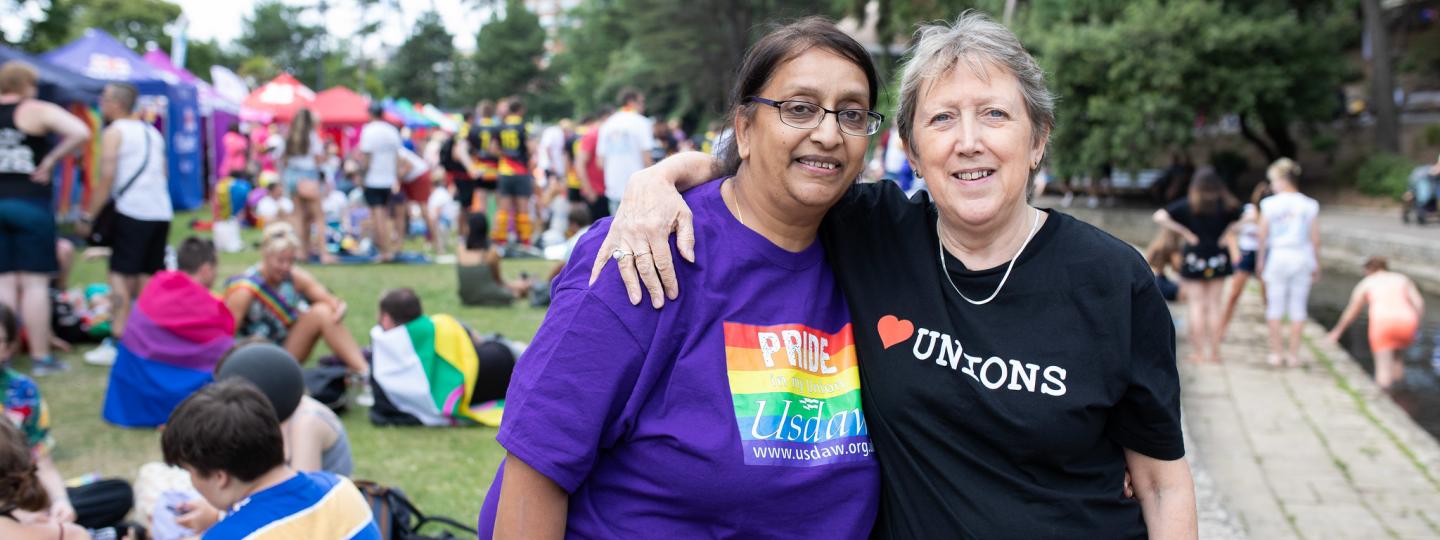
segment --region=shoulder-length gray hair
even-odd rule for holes
[[[1045,84],[1044,72],[1011,30],[979,11],[966,10],[953,23],[939,22],[922,25],[917,31],[917,40],[902,75],[897,123],[899,135],[914,154],[913,138],[914,118],[921,89],[963,63],[978,74],[984,74],[985,63],[1000,67],[1015,75],[1019,82],[1023,99],[1032,124],[1032,137],[1035,142],[1050,133],[1054,125],[1054,97]]]

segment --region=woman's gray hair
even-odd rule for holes
[[[922,88],[963,63],[983,78],[986,63],[1006,69],[1017,77],[1032,126],[1032,136],[1035,141],[1051,132],[1055,122],[1053,95],[1046,86],[1044,72],[1011,30],[979,11],[966,10],[951,24],[942,21],[921,26],[916,33],[917,39],[902,75],[897,123],[899,134],[914,155],[915,149],[913,142],[914,117]]]

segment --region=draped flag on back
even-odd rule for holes
[[[234,343],[235,321],[223,303],[207,289],[182,272],[164,271],[154,275],[138,298],[127,322],[123,339],[117,345],[116,363],[112,368],[103,411],[105,420],[118,425],[133,427],[151,427],[164,424],[175,406],[197,389],[211,381],[215,364]]]
[[[472,411],[472,394],[479,368],[475,345],[468,330],[450,315],[425,316],[387,331],[377,326],[371,330],[373,353],[372,375],[380,391],[397,410],[414,417],[423,425],[438,426],[478,423],[487,423],[479,410]]]

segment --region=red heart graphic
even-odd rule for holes
[[[907,320],[899,319],[893,315],[886,315],[880,319],[877,325],[877,329],[882,341],[883,346],[887,349],[894,345],[908,340],[914,334],[914,326],[912,322]]]

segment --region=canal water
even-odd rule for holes
[[[1440,296],[1425,294],[1425,310],[1418,336],[1410,347],[1398,354],[1405,360],[1404,381],[1392,387],[1390,394],[1393,400],[1434,437],[1440,440],[1440,352]],[[1313,288],[1309,300],[1310,317],[1328,329],[1333,327],[1347,303],[1352,289],[1362,276],[1327,270]],[[1368,343],[1366,313],[1362,310],[1360,318],[1341,336],[1340,344],[1373,378],[1374,366]]]

